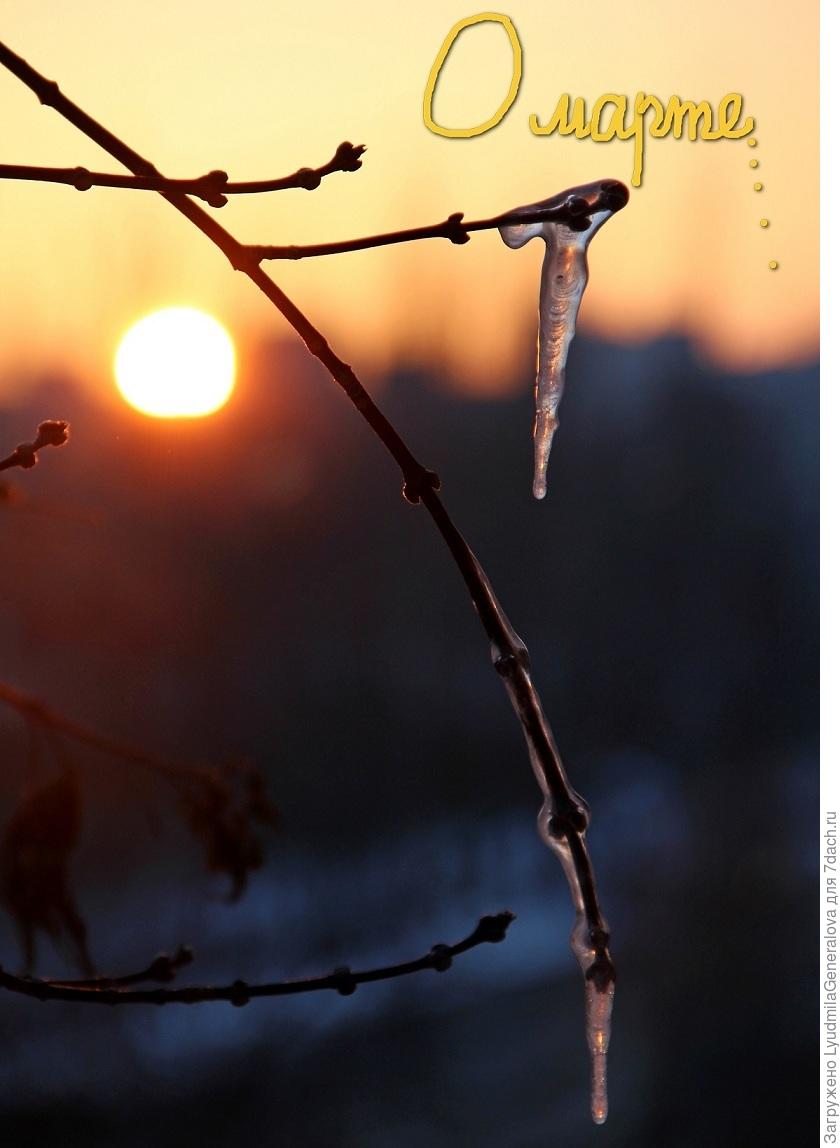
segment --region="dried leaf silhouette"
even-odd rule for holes
[[[0,843],[0,897],[18,927],[27,974],[33,971],[36,955],[36,931],[40,929],[66,950],[84,975],[93,975],[94,969],[88,950],[86,925],[79,913],[69,881],[68,863],[77,845],[82,819],[82,795],[77,772],[68,766],[55,776],[26,790],[8,823]]]
[[[181,808],[190,829],[204,846],[206,867],[211,872],[226,873],[231,879],[230,900],[236,901],[245,890],[249,873],[263,865],[263,850],[255,832],[254,823],[277,826],[280,820],[279,813],[265,791],[263,779],[256,769],[245,763],[232,763],[221,767],[209,768],[192,778],[190,786],[181,789]]]

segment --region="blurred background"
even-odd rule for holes
[[[211,4],[4,5],[4,40],[172,176],[226,167],[235,178],[263,178],[326,161],[342,138],[370,145],[362,172],[330,177],[321,188],[231,203],[219,217],[242,240],[303,243],[434,221],[458,209],[480,217],[604,175],[629,181],[632,146],[531,137],[526,114],[549,115],[560,93],[647,92],[713,100],[738,89],[755,120],[764,192],[753,193],[747,142],[649,141],[644,185],[597,239],[543,505],[530,498],[533,359],[539,251],[509,252],[489,233],[458,249],[432,242],[274,269],[280,281],[356,367],[422,461],[442,473],[445,498],[530,648],[534,672],[572,780],[594,810],[589,838],[619,968],[608,1124],[590,1124],[580,976],[566,947],[572,911],[560,868],[535,835],[539,797],[524,747],[464,590],[426,516],[401,502],[399,474],[335,386],[242,279],[160,199],[140,194],[1,183],[0,454],[29,437],[41,418],[68,418],[73,441],[32,471],[4,473],[0,506],[0,676],[108,735],[184,762],[246,757],[264,770],[284,828],[263,834],[267,861],[232,907],[160,785],[103,756],[79,752],[86,820],[72,875],[99,967],[130,971],[184,940],[198,951],[184,982],[297,976],[404,959],[468,934],[480,914],[509,908],[518,915],[503,945],[478,948],[449,970],[334,994],[229,1007],[100,1010],[3,997],[0,1109],[5,1140],[14,1146],[192,1144],[599,1146],[801,1144],[812,1098],[815,897],[817,533],[816,200],[816,5],[791,25],[756,3],[669,16],[649,6],[599,8],[599,24],[533,3],[508,8],[524,43],[525,77],[517,104],[501,127],[474,141],[442,140],[423,129],[419,101],[440,41],[467,9],[436,2],[393,21],[377,6],[241,4],[235,16]],[[230,403],[209,419],[158,421],[131,411],[115,392],[110,361],[124,328],[147,312],[176,302],[211,310],[234,334],[241,369]],[[3,73],[4,161],[116,167]],[[510,53],[490,32],[466,51],[438,105],[441,120],[472,115]],[[18,715],[0,709],[0,817],[10,817],[27,778],[28,734]],[[0,962],[20,967],[15,929],[1,916]],[[42,942],[39,972],[67,974],[63,955]]]

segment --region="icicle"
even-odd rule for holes
[[[604,991],[598,989],[592,980],[587,980],[585,988],[586,999],[585,1004],[587,1041],[591,1059],[591,1112],[593,1121],[600,1125],[606,1121],[608,1112],[607,1083],[607,1053],[609,1044],[614,993],[614,984],[610,983]]]
[[[611,216],[626,205],[629,195],[625,186],[616,180],[605,180],[566,190],[545,201],[514,210],[523,213],[569,207],[574,219],[564,223],[551,220],[507,225],[499,228],[502,239],[511,249],[518,249],[537,235],[545,240],[546,251],[541,274],[536,392],[536,414],[534,428],[535,458],[533,493],[538,500],[544,498],[547,490],[546,473],[551,446],[557,423],[557,410],[563,391],[569,346],[574,336],[578,310],[588,278],[587,249],[592,237]]]

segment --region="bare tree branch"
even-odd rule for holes
[[[168,179],[160,175],[136,176],[91,172],[84,167],[58,168],[18,165],[0,165],[0,178],[63,183],[84,191],[94,186],[162,192],[178,192],[197,196],[213,207],[223,207],[227,201],[224,195],[257,193],[296,187],[311,189],[318,186],[322,176],[336,170],[357,170],[361,165],[360,155],[366,149],[346,143],[341,144],[332,160],[318,169],[302,168],[290,176],[275,180],[227,183],[228,177],[224,171],[214,171],[196,179]],[[463,212],[453,213],[440,223],[340,241],[307,245],[242,245],[259,262],[270,260],[295,260],[332,255],[433,238],[443,238],[455,245],[467,244],[473,231],[494,230],[512,224],[553,221],[575,228],[581,224],[580,216],[564,204],[550,210],[526,212],[519,210],[484,219],[464,221]]]
[[[96,186],[162,192],[176,192],[197,196],[216,209],[225,206],[229,195],[262,193],[297,188],[316,190],[324,177],[338,171],[351,172],[360,169],[365,145],[354,145],[346,141],[340,144],[332,158],[318,168],[303,167],[290,175],[269,180],[230,182],[228,174],[220,170],[214,170],[200,177],[188,179],[169,179],[159,174],[141,176],[94,172],[84,167],[61,168],[26,165],[0,164],[0,179],[9,179],[57,183],[71,186],[79,191],[86,191]]]
[[[146,968],[136,973],[112,977],[106,976],[97,976],[85,979],[64,980],[55,978],[46,979],[43,983],[73,988],[102,990],[127,988],[140,983],[151,981],[166,983],[174,979],[180,969],[192,963],[194,955],[190,946],[180,945],[173,954],[162,953],[152,960]],[[26,980],[33,979],[26,976]]]
[[[419,463],[385,415],[381,412],[347,363],[339,358],[322,335],[273,280],[262,271],[253,253],[183,193],[162,192],[163,197],[207,236],[224,253],[234,267],[246,274],[299,334],[312,354],[324,364],[403,471],[405,498],[412,503],[423,503],[442,535],[462,575],[491,644],[492,663],[503,678],[525,734],[538,780],[553,802],[551,832],[558,840],[574,840],[574,866],[584,902],[587,926],[607,982],[615,978],[607,947],[608,932],[596,898],[594,875],[583,837],[590,818],[585,803],[570,785],[530,673],[526,647],[510,625],[481,566],[450,517],[437,493],[441,484],[437,475]],[[159,175],[155,167],[67,98],[55,82],[45,78],[4,44],[0,43],[0,62],[29,87],[44,105],[48,105],[138,176]]]
[[[193,986],[176,989],[138,989],[123,987],[154,976],[155,962],[142,973],[120,978],[103,978],[85,981],[67,982],[15,976],[0,967],[0,988],[43,1000],[59,1000],[102,1005],[137,1004],[202,1003],[212,1001],[227,1001],[236,1006],[243,1006],[255,998],[284,996],[322,990],[335,990],[341,995],[351,995],[360,984],[392,979],[426,970],[445,972],[456,958],[481,944],[502,942],[514,917],[508,910],[494,915],[482,917],[470,935],[453,945],[437,944],[424,956],[402,963],[361,971],[341,967],[328,974],[312,978],[251,985],[239,979],[227,986]],[[164,958],[173,969],[176,958]]]
[[[562,223],[575,229],[581,224],[581,217],[564,204],[551,210],[526,212],[522,211],[510,212],[486,219],[464,221],[463,213],[453,213],[440,223],[342,241],[304,245],[248,245],[247,250],[259,260],[294,260],[331,255],[432,238],[444,238],[456,245],[467,244],[472,231],[493,230],[512,224],[552,221]]]
[[[21,443],[5,458],[0,460],[0,471],[16,467],[28,469],[36,465],[37,461],[37,452],[46,446],[61,446],[67,442],[69,435],[68,423],[61,420],[46,420],[38,425],[36,437],[32,442]]]
[[[478,560],[451,519],[438,493],[441,484],[436,474],[420,464],[383,412],[378,408],[349,365],[342,361],[321,333],[261,267],[254,251],[240,243],[183,192],[160,192],[167,201],[199,229],[224,253],[234,268],[245,273],[298,333],[310,351],[328,370],[402,470],[405,499],[414,504],[422,502],[440,532],[460,572],[490,642],[492,663],[503,681],[525,737],[533,769],[544,797],[539,823],[543,839],[561,859],[577,913],[571,943],[584,971],[586,986],[587,1032],[593,1032],[593,1000],[603,1020],[611,1008],[615,971],[609,951],[609,931],[598,901],[593,870],[585,840],[590,811],[570,784],[539,697],[531,677],[527,649],[510,624]],[[59,88],[4,45],[0,44],[0,62],[29,87],[43,104],[50,106],[137,176],[158,176],[155,167],[67,98]],[[604,1053],[608,1027],[603,1026],[600,1039]]]
[[[170,781],[199,778],[205,773],[205,767],[176,762],[146,752],[128,743],[107,737],[94,729],[71,719],[49,707],[36,697],[26,693],[0,680],[0,701],[14,709],[26,720],[64,735],[81,744],[158,775]]]

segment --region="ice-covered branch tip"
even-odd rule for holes
[[[538,235],[547,243],[540,290],[539,363],[536,392],[534,497],[545,498],[547,464],[557,420],[556,413],[563,389],[569,346],[574,336],[577,316],[588,277],[587,251],[590,241],[607,220],[628,204],[629,192],[625,185],[611,178],[566,190],[546,200],[490,218],[465,221],[462,213],[454,213],[441,223],[340,241],[306,245],[251,245],[247,249],[256,260],[297,260],[352,252],[378,247],[441,237],[458,246],[467,243],[472,232],[497,228],[508,247],[519,248]]]
[[[67,442],[69,435],[69,425],[66,421],[58,420],[46,420],[39,424],[35,439],[31,442],[25,442],[18,445],[6,458],[0,459],[0,471],[16,467],[27,469],[35,466],[38,460],[36,455],[44,446],[61,446]]]
[[[572,205],[565,201],[572,192],[565,192],[551,200],[525,208],[521,208],[485,219],[464,220],[464,212],[453,213],[439,223],[344,240],[307,245],[250,245],[246,249],[257,261],[270,260],[297,260],[346,253],[390,245],[437,238],[444,238],[454,245],[463,245],[469,242],[471,232],[498,229],[523,222],[563,224],[573,227],[579,220]],[[608,181],[616,186],[624,188],[618,181]]]
[[[58,168],[29,165],[0,164],[0,178],[63,184],[84,192],[95,186],[171,193],[176,192],[196,196],[214,208],[224,207],[230,195],[263,193],[294,188],[315,190],[325,176],[339,171],[352,172],[360,168],[365,147],[344,141],[339,146],[331,159],[317,168],[303,167],[287,176],[266,180],[230,182],[228,174],[221,170],[214,170],[200,177],[183,179],[170,179],[159,174],[133,175],[93,172],[84,167]]]
[[[106,978],[69,982],[17,976],[0,967],[0,988],[43,1000],[58,1000],[105,1005],[136,1004],[203,1003],[213,1001],[226,1001],[239,1008],[256,998],[285,996],[320,990],[333,990],[344,996],[352,994],[360,984],[391,979],[427,970],[445,972],[456,958],[481,944],[502,942],[514,915],[507,910],[497,914],[482,917],[472,933],[454,945],[436,944],[424,956],[402,963],[357,972],[343,966],[319,977],[251,985],[239,979],[225,986],[193,986],[176,989],[136,989],[131,986],[141,980],[160,979],[154,971],[161,957],[142,973],[126,977]],[[166,972],[172,972],[187,960],[176,963],[177,958],[163,958]]]

